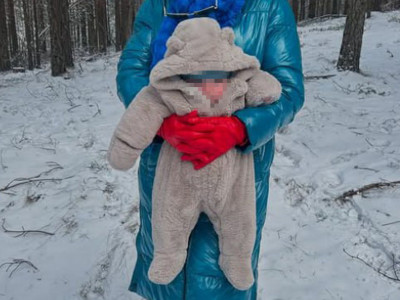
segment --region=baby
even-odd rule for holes
[[[143,150],[149,146],[165,118],[174,113],[184,115],[194,110],[198,111],[199,116],[229,116],[237,110],[250,106],[266,105],[279,99],[281,94],[281,86],[278,80],[267,72],[260,70],[260,64],[256,57],[245,54],[242,49],[234,44],[234,33],[231,27],[220,28],[218,22],[211,18],[203,17],[181,21],[167,42],[167,50],[165,56],[150,72],[150,83],[139,92],[124,113],[111,139],[107,159],[112,167],[119,170],[127,170],[132,167]],[[160,150],[153,186],[152,199],[152,236],[154,247],[153,259],[148,272],[149,280],[159,284],[168,284],[178,275],[185,263],[189,236],[196,223],[200,213],[205,212],[211,221],[218,236],[220,254],[218,263],[229,281],[236,289],[247,290],[254,282],[251,260],[256,234],[256,214],[253,153],[244,154],[234,147],[201,169],[195,170],[190,162],[181,160],[181,153],[164,141]]]

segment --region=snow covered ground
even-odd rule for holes
[[[362,75],[349,72],[338,73],[335,69],[345,18],[330,20],[299,27],[305,76],[335,75],[325,79],[306,80],[306,103],[294,122],[276,135],[277,150],[271,173],[271,182],[267,220],[264,228],[259,266],[259,300],[334,300],[400,300],[400,260],[400,221],[400,204],[400,186],[377,189],[350,198],[343,204],[334,199],[346,191],[373,183],[400,180],[400,12],[373,13],[366,23],[361,60]],[[0,299],[95,299],[117,300],[141,298],[127,290],[136,258],[134,239],[138,229],[137,165],[127,173],[111,170],[105,159],[110,137],[124,110],[116,95],[115,80],[118,53],[92,62],[77,63],[70,79],[52,78],[48,69],[20,74],[0,74],[0,191],[0,221],[4,227],[0,234]],[[44,232],[27,232],[22,236],[5,230],[43,230]]]

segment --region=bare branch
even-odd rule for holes
[[[14,269],[13,269],[9,275],[10,278],[12,275],[19,267],[21,265],[24,263],[28,264],[31,267],[37,271],[38,269],[34,264],[27,260],[21,259],[13,259],[13,261],[11,262],[7,262],[0,265],[0,269],[1,268],[6,265],[8,265],[8,266],[6,270],[7,273],[11,266],[16,265]]]
[[[8,184],[8,185],[3,188],[0,189],[0,192],[2,192],[17,186],[20,185],[21,185],[34,182],[39,182],[50,181],[55,182],[74,177],[75,176],[67,176],[69,177],[59,178],[52,178],[34,179],[29,179],[25,181],[17,183],[13,185],[9,185],[14,181],[21,180],[21,178],[19,178],[15,179]]]
[[[335,74],[327,74],[325,75],[309,75],[304,77],[305,81],[307,81],[315,79],[326,79],[336,76]]]
[[[93,116],[92,118],[94,118],[96,115],[101,114],[101,109],[100,109],[98,104],[96,101],[95,103],[97,107],[97,111]]]
[[[24,236],[29,233],[40,233],[50,235],[54,235],[55,233],[39,230],[25,230],[23,226],[22,225],[22,230],[10,230],[8,229],[4,226],[5,222],[5,218],[3,218],[2,221],[2,225],[1,225],[4,232],[9,233],[20,233],[14,237]]]
[[[5,187],[1,188],[0,187],[0,192],[3,192],[16,186],[28,183],[39,181],[39,182],[44,181],[55,181],[53,182],[59,181],[73,177],[74,176],[70,176],[63,178],[39,178],[40,176],[48,174],[54,170],[59,169],[63,169],[63,167],[58,164],[53,162],[54,167],[49,170],[42,172],[37,175],[31,177],[25,178],[18,178],[14,179],[8,183]],[[19,182],[14,184],[13,185],[14,182]]]
[[[400,282],[400,280],[394,266],[395,265],[394,256],[392,253],[393,261],[393,269],[395,277],[390,276],[383,272],[379,269],[376,268],[366,261],[358,256],[359,255],[355,256],[350,254],[343,248],[343,251],[350,257],[354,259],[356,259],[362,262],[366,265],[371,268],[378,273],[383,276],[391,280]]]
[[[369,184],[357,189],[354,189],[347,191],[341,195],[335,198],[335,201],[339,201],[343,203],[349,200],[349,198],[367,191],[373,189],[377,189],[387,187],[393,187],[397,185],[400,185],[400,181],[394,181],[390,182],[381,182],[373,183]]]
[[[382,224],[382,226],[385,226],[395,224],[400,223],[400,221],[397,221],[393,222]]]

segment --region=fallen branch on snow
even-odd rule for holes
[[[326,79],[336,76],[335,74],[327,74],[325,75],[313,75],[305,76],[304,78],[306,81],[316,79]]]
[[[33,182],[52,181],[54,182],[59,181],[66,179],[72,178],[74,176],[67,176],[69,177],[61,178],[51,178],[35,179],[23,178],[19,178],[15,179],[8,184],[3,188],[0,189],[0,192],[3,192],[16,186],[24,184]],[[22,181],[20,180],[25,180],[25,181],[17,183],[13,185],[9,185],[14,181]]]
[[[369,190],[374,189],[380,189],[386,187],[393,187],[397,185],[400,185],[400,181],[393,181],[391,182],[382,182],[372,183],[364,186],[358,189],[354,189],[347,191],[341,195],[335,198],[335,201],[339,201],[343,203],[350,200],[348,199],[356,195],[361,194]]]
[[[400,223],[400,221],[395,221],[393,222],[382,224],[382,226],[392,225],[395,224]]]
[[[55,233],[45,231],[41,230],[25,230],[23,226],[21,226],[22,228],[22,230],[10,230],[6,228],[5,229],[4,223],[5,225],[5,218],[3,218],[2,225],[1,225],[4,232],[9,233],[20,233],[14,237],[24,236],[29,233],[40,233],[50,235],[54,235]]]
[[[381,275],[391,280],[400,282],[400,280],[395,267],[396,262],[395,261],[394,254],[392,254],[392,260],[393,264],[392,266],[395,277],[390,276],[383,272],[379,269],[376,268],[366,261],[358,256],[359,255],[355,256],[350,254],[343,248],[343,251],[350,257],[354,259],[358,259],[359,260],[372,269]]]
[[[5,265],[9,265],[8,266],[6,270],[7,273],[11,266],[16,265],[14,269],[13,269],[9,275],[10,278],[14,272],[18,269],[21,264],[25,263],[32,267],[33,268],[37,271],[39,269],[29,261],[22,259],[13,259],[13,261],[11,262],[7,262],[0,265],[0,269],[1,268]]]
[[[37,178],[45,174],[47,174],[56,169],[62,169],[64,168],[57,164],[57,166],[49,170],[39,173],[38,175],[26,178],[18,178],[14,179],[8,183],[5,187],[1,188],[0,187],[0,192],[3,192],[16,186],[33,182],[51,181],[55,182],[60,181],[66,179],[72,178],[74,176],[70,176],[63,178]],[[13,183],[17,181],[20,181],[16,183]]]

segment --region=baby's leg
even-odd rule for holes
[[[217,215],[213,217],[214,221],[210,218],[213,222],[216,231],[219,237],[219,245],[220,251],[219,264],[230,283],[236,288],[240,290],[245,290],[251,287],[254,282],[254,276],[251,262],[252,254],[254,247],[256,232],[256,209],[255,194],[254,171],[253,160],[248,157],[244,158],[239,164],[243,167],[234,169],[237,175],[236,180],[228,194],[228,197],[221,211],[216,211]]]
[[[155,189],[153,197],[152,220],[152,236],[154,247],[153,259],[148,272],[149,279],[155,283],[162,284],[168,284],[178,275],[185,263],[187,252],[188,238],[199,216],[199,206],[194,194],[189,190],[188,186],[182,185],[182,181],[178,181],[173,184]],[[158,183],[162,185],[169,181],[164,178]]]

